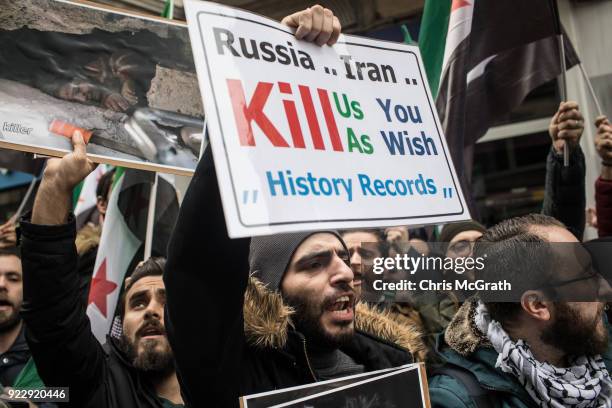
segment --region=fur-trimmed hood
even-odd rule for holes
[[[94,248],[98,246],[100,242],[102,226],[98,225],[93,225],[92,223],[88,223],[80,229],[77,234],[75,242],[78,254],[81,255]]]
[[[486,337],[476,326],[474,318],[478,301],[474,298],[470,298],[460,308],[449,324],[444,335],[445,343],[458,353],[464,356],[468,356],[474,352],[481,346],[490,346],[490,343]]]
[[[291,317],[294,312],[292,308],[285,304],[280,293],[269,290],[261,281],[254,277],[250,277],[244,300],[244,328],[247,341],[249,345],[260,348],[282,348],[286,345],[289,331],[292,325]],[[359,302],[356,307],[355,320],[356,329],[397,345],[406,349],[419,361],[425,361],[427,350],[423,337],[423,332],[418,323],[406,317],[388,310],[383,311]]]

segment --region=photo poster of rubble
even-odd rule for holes
[[[87,150],[93,161],[133,168],[185,175],[192,175],[200,155],[203,138],[204,114],[186,25],[168,20],[142,17],[86,4],[80,4],[59,0],[0,0],[0,147],[59,157],[71,151],[70,137],[76,128],[81,129],[88,146]]]

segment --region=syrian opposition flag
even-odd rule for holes
[[[165,0],[164,7],[161,16],[165,18],[172,19],[173,19],[174,13],[174,0]]]
[[[95,264],[88,300],[87,313],[91,322],[92,331],[100,342],[104,343],[114,316],[114,310],[125,275],[142,243],[142,238],[129,228],[128,223],[129,218],[139,218],[139,213],[144,213],[146,218],[148,198],[146,191],[150,183],[148,180],[130,180],[129,175],[130,171],[119,167],[115,174],[115,178],[110,196]],[[119,206],[120,196],[130,194],[134,199],[133,203],[125,214]]]
[[[150,198],[153,184],[155,180],[155,173],[121,168],[117,168],[104,222],[88,299],[87,313],[91,322],[92,331],[100,342],[104,343],[113,323],[117,302],[123,287],[124,280],[143,259],[143,245],[145,241]],[[178,213],[178,201],[172,178],[160,176],[158,180],[153,237],[152,256],[165,256],[165,250],[170,234]]]
[[[97,196],[96,192],[99,181],[103,174],[110,170],[111,166],[101,164],[96,167],[96,169],[86,177],[84,181],[79,184],[73,193],[74,195],[74,212],[77,222],[77,228],[85,223],[84,218],[88,218],[92,210],[96,207],[97,201]]]
[[[466,152],[487,130],[492,124],[501,119],[519,105],[531,90],[561,74],[558,44],[556,40],[556,20],[550,0],[451,0],[428,0],[425,5],[419,43],[432,92],[436,97],[437,109],[457,171],[466,189],[471,173],[471,158],[463,159]],[[568,68],[579,62],[570,43],[566,39],[566,56]]]

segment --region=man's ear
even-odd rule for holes
[[[96,205],[98,210],[100,214],[105,215],[105,214],[107,210],[107,200],[102,197],[103,196],[98,196],[97,198]]]
[[[527,290],[521,297],[521,306],[524,312],[532,318],[542,321],[549,321],[551,318],[551,302],[545,299],[543,294],[541,291],[533,290]]]

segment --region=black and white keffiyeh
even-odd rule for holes
[[[588,408],[612,408],[612,381],[601,356],[584,357],[575,358],[567,368],[558,368],[546,362],[540,362],[535,359],[528,345],[522,339],[514,343],[498,322],[491,319],[485,305],[479,301],[474,317],[475,323],[478,328],[489,340],[499,355],[495,366],[504,372],[513,374],[519,381],[537,404],[541,407],[561,408],[565,407]]]

